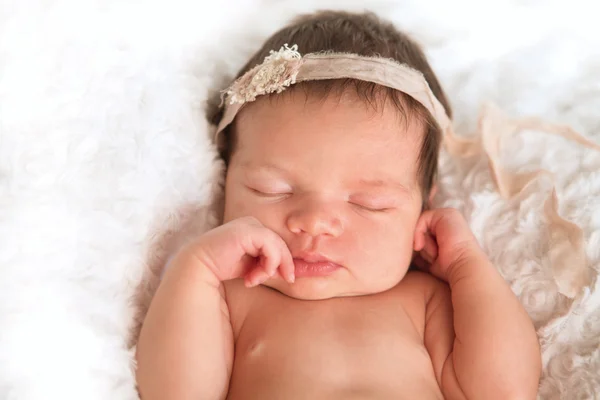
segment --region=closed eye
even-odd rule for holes
[[[271,192],[263,191],[247,186],[248,189],[254,194],[260,197],[271,198],[287,197],[288,196],[292,194],[288,192]]]
[[[363,210],[370,211],[368,212],[373,212],[382,213],[391,211],[394,208],[384,207],[377,207],[367,206],[362,204],[356,203],[350,203],[353,205]]]

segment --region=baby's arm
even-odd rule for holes
[[[143,400],[160,399],[222,399],[226,397],[233,360],[233,335],[223,291],[219,281],[205,266],[200,265],[188,254],[183,253],[173,259],[152,302],[142,328],[137,346],[137,380],[140,396]]]
[[[294,281],[294,263],[285,242],[276,234],[263,226],[255,218],[241,218],[210,231],[188,246],[174,258],[152,302],[142,327],[137,347],[137,376],[139,392],[142,400],[163,399],[222,399],[226,397],[232,369],[234,348],[232,328],[221,282],[244,276],[247,286],[256,286],[280,271],[282,276],[290,282]]]
[[[441,287],[431,296],[428,306],[425,334],[425,341],[432,358],[440,384],[446,397],[450,399],[535,399],[541,370],[541,356],[536,334],[531,320],[505,281],[498,273],[477,244],[462,216],[457,211],[435,210],[426,215],[429,234],[437,241],[437,250],[430,245],[428,258],[432,261],[431,272],[449,284],[450,294],[447,288]],[[415,247],[423,250],[419,242]]]

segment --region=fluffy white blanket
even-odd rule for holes
[[[142,2],[109,0],[1,0],[0,13],[0,399],[136,399],[129,332],[135,331],[136,308],[146,302],[166,257],[190,232],[200,232],[215,223],[210,205],[222,171],[209,142],[203,108],[209,89],[222,86],[267,36],[296,13],[328,7],[358,10],[367,7],[384,14],[423,43],[455,106],[457,132],[474,133],[481,103],[492,100],[512,116],[538,115],[550,121],[569,124],[588,137],[600,142],[600,33],[591,1],[474,0],[332,1],[239,0],[235,3],[168,0]],[[492,182],[485,157],[459,161],[445,154],[441,160],[442,182],[439,204],[462,209],[487,252],[525,305],[537,327],[543,350],[544,372],[540,388],[540,399],[590,399],[600,397],[600,285],[595,277],[600,267],[600,154],[564,140],[528,131],[504,141],[502,161],[507,168],[520,171],[542,168],[554,171],[561,215],[583,228],[590,279],[582,293],[572,300],[558,293],[548,258],[549,239],[542,205],[551,183],[541,178],[517,200],[502,199]]]

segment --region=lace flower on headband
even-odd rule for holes
[[[257,96],[272,93],[281,93],[287,87],[295,83],[297,74],[303,62],[302,56],[298,51],[298,46],[294,45],[290,48],[287,43],[277,51],[271,50],[269,56],[265,57],[263,63],[256,66],[250,70],[233,83],[229,88],[224,91],[227,96],[228,104],[242,104],[255,100]]]

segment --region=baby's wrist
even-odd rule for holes
[[[221,281],[215,272],[210,267],[210,266],[199,257],[193,249],[182,249],[174,258],[172,262],[172,269],[178,269],[193,281],[195,282],[204,283],[217,288],[221,285]]]
[[[491,266],[491,264],[487,256],[479,246],[475,246],[470,248],[463,253],[463,256],[456,260],[448,269],[448,282],[450,286],[465,278],[476,275],[484,271]]]

